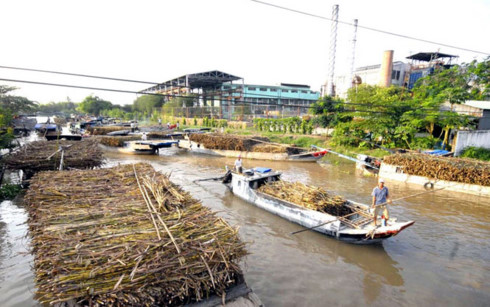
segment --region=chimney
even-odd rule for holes
[[[388,50],[383,53],[383,58],[380,71],[380,77],[379,86],[383,87],[387,87],[391,86],[391,80],[393,61],[393,55],[394,51],[392,50]]]

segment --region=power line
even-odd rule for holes
[[[57,74],[74,76],[92,78],[102,79],[109,80],[117,81],[130,82],[136,83],[151,84],[157,85],[160,82],[155,82],[141,81],[135,80],[107,77],[90,75],[73,73],[61,72],[57,71],[45,70],[26,68],[7,66],[0,66],[0,68],[7,69],[17,70],[30,71],[46,73]]]
[[[42,85],[52,86],[63,87],[75,88],[84,89],[95,90],[106,91],[123,93],[138,94],[152,95],[159,96],[163,96],[167,97],[173,95],[168,95],[156,93],[150,93],[131,91],[127,90],[111,89],[106,88],[92,87],[73,85],[63,84],[53,83],[49,83],[36,81],[22,80],[8,79],[0,78],[0,81],[14,82],[31,84]]]
[[[465,48],[428,40],[414,37],[374,28],[360,25],[357,25],[357,27],[371,31],[403,38],[407,39],[414,40],[436,45],[447,47],[455,49],[477,53],[485,55],[490,55],[490,53]],[[256,0],[250,0],[250,1],[280,9],[300,14],[329,21],[334,21],[330,18],[298,10],[285,7],[267,2]],[[338,20],[337,22],[343,24],[351,26],[356,26],[352,23]]]

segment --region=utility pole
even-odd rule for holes
[[[337,35],[338,19],[339,5],[335,4],[332,9],[332,22],[331,29],[330,44],[329,67],[328,72],[329,70],[329,78],[327,84],[326,94],[329,96],[334,96],[334,75],[335,67],[336,47]]]
[[[354,84],[354,79],[355,61],[356,41],[357,33],[358,19],[354,19],[353,22],[354,30],[352,44],[352,56],[351,61],[350,80],[350,86],[351,88]]]

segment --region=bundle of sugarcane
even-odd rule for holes
[[[467,159],[448,157],[437,157],[425,154],[397,154],[385,157],[383,163],[402,167],[404,173],[412,175],[422,176],[440,180],[452,181],[486,186],[490,186],[490,163],[482,161],[478,161]]]
[[[287,147],[271,144],[262,143],[253,146],[252,149],[253,152],[259,152],[278,153],[286,153],[287,151]]]
[[[29,143],[23,146],[17,151],[10,155],[5,160],[5,164],[8,169],[19,170],[21,169],[30,174],[40,171],[51,170],[55,170],[59,168],[62,154],[61,148],[63,148],[63,168],[79,168],[84,169],[97,167],[103,164],[103,152],[98,146],[96,140],[68,141],[60,140],[58,141],[37,141]]]
[[[101,137],[97,137],[97,139],[101,144],[112,147],[122,147],[126,141],[141,140],[141,136],[99,136]]]
[[[86,130],[90,132],[91,135],[105,135],[108,133],[116,131],[128,130],[127,127],[119,126],[94,126],[96,127],[91,126],[86,129]]]
[[[245,136],[234,135],[220,134],[209,133],[205,134],[191,134],[189,137],[190,140],[201,144],[206,148],[211,149],[225,150],[246,151],[253,151],[254,146],[266,143],[270,141],[266,138],[253,137]],[[265,150],[270,149],[266,147],[262,147]],[[259,150],[261,147],[257,147]]]
[[[172,306],[198,301],[212,294],[222,294],[225,289],[243,278],[238,263],[246,253],[243,243],[239,240],[237,231],[178,186],[171,183],[168,176],[157,172],[148,164],[122,165],[110,169],[58,172],[42,172],[33,177],[25,199],[29,216],[28,222],[31,236],[38,297],[41,302],[52,304],[67,302],[76,302],[80,305],[99,306],[103,305],[118,306],[134,305],[141,306]]]
[[[345,206],[346,201],[342,196],[334,195],[321,188],[310,186],[297,182],[293,183],[284,181],[277,181],[275,182],[269,183],[262,186],[257,189],[261,192],[289,202],[314,210],[336,216],[342,216],[351,213],[351,209]]]

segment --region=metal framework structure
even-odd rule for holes
[[[352,45],[352,53],[351,60],[350,75],[351,87],[355,85],[358,79],[355,80],[354,78],[355,62],[355,53],[356,49],[357,33],[358,19],[354,19],[353,22],[354,27]]]
[[[334,75],[335,67],[336,49],[337,33],[338,21],[339,5],[334,5],[332,9],[332,22],[330,42],[329,69],[329,76],[327,89],[326,94],[329,96],[334,96],[335,92],[334,87]]]
[[[220,90],[223,83],[231,82],[239,80],[243,82],[243,78],[215,70],[213,71],[203,72],[199,73],[189,74],[173,79],[164,82],[141,91],[141,93],[159,93],[169,95],[183,95],[193,93],[202,94],[204,103],[207,98],[211,98],[217,94],[220,95]]]

